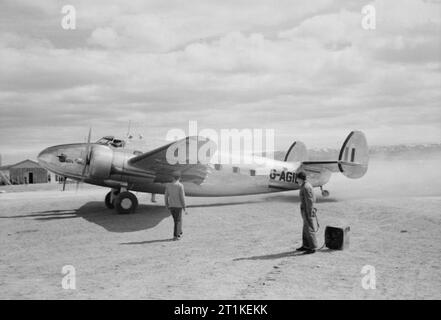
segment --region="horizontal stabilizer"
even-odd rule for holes
[[[348,136],[342,146],[338,160],[303,161],[299,170],[303,170],[307,173],[320,173],[325,170],[332,172],[342,172],[347,177],[353,179],[360,178],[367,172],[369,159],[367,142],[364,134],[359,131],[353,131]]]

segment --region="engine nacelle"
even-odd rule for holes
[[[95,178],[106,179],[110,177],[111,168],[113,160],[113,150],[106,146],[100,145],[93,145],[92,147],[91,158],[89,168],[89,178]]]

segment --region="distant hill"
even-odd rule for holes
[[[429,157],[441,156],[441,144],[399,144],[401,145],[381,146],[371,146],[369,149],[370,158],[385,159],[407,159],[412,160],[421,159],[425,159]],[[340,149],[324,148],[318,149],[308,149],[309,156],[309,160],[330,160],[337,159],[339,154]],[[274,157],[275,159],[280,160],[284,159],[286,151],[276,151]]]

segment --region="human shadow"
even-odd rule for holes
[[[286,252],[257,256],[246,257],[233,259],[233,261],[255,260],[271,260],[289,257],[293,257],[304,256],[305,254],[304,252],[300,251],[288,251]],[[317,250],[316,249],[316,253],[324,253],[329,254],[340,250],[335,250],[327,248],[321,248]]]
[[[170,242],[175,241],[171,238],[167,239],[165,239],[151,240],[135,242],[132,242],[120,243],[120,245],[137,245],[148,244],[157,243]]]
[[[233,261],[255,260],[270,260],[279,259],[287,257],[295,257],[304,255],[303,252],[297,251],[286,251],[288,252],[284,252],[273,254],[272,254],[257,256],[246,257],[233,259]]]

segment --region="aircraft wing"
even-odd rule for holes
[[[171,182],[174,172],[179,172],[181,176],[181,181],[186,182],[192,182],[198,184],[202,183],[210,170],[208,163],[216,150],[216,146],[211,140],[197,136],[191,136],[183,139],[134,157],[129,160],[129,164],[136,168],[154,173],[155,177],[154,182]]]

